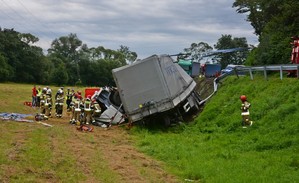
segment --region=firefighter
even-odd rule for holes
[[[61,87],[62,88],[59,88],[55,96],[55,101],[59,94],[60,96],[61,94],[64,95],[64,90],[63,89],[65,88]]]
[[[92,111],[91,95],[88,95],[85,100],[83,105],[84,107],[84,115],[83,119],[84,117],[83,121],[86,125],[87,124],[91,123]]]
[[[47,94],[45,95],[48,95],[50,99],[51,108],[53,105],[52,93],[52,89],[50,88],[49,87],[49,86],[45,87],[47,88]]]
[[[64,99],[63,90],[58,90],[55,101],[56,117],[57,117],[61,118],[62,116],[63,111],[63,107]]]
[[[42,92],[40,99],[40,112],[41,114],[45,114],[45,106],[46,98],[47,88],[44,88],[43,87]]]
[[[81,91],[76,91],[78,92],[74,93],[74,98],[77,99],[78,97],[81,98],[82,101],[82,97],[81,93],[82,95]]]
[[[36,100],[37,104],[36,102],[38,108],[39,106],[40,108],[40,103],[41,99],[42,91],[41,87],[39,86],[37,90],[37,102]]]
[[[52,103],[52,97],[51,90],[48,89],[46,93],[45,106],[45,116],[47,117],[51,117]]]
[[[245,95],[241,95],[240,98],[240,99],[242,103],[241,107],[242,123],[243,128],[246,128],[247,126],[251,126],[253,122],[254,121],[250,121],[249,115],[250,117],[249,109],[251,105],[247,100],[247,97]]]
[[[74,90],[72,88],[71,92],[69,87],[67,90],[66,97],[67,111],[68,112],[72,111],[71,110],[71,105],[74,94]]]
[[[92,117],[92,123],[96,122],[95,121],[95,118],[100,116],[101,114],[101,108],[98,102],[94,99],[93,101],[92,99],[92,110],[93,108]]]
[[[78,126],[81,122],[80,115],[81,117],[82,105],[82,100],[81,102],[82,97],[80,96],[76,96],[75,99],[74,103],[72,107],[72,114],[70,122],[72,124],[78,124]]]

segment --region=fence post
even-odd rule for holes
[[[267,73],[266,66],[264,66],[264,76],[266,80],[268,80],[267,77]]]
[[[253,80],[252,68],[250,66],[249,71],[251,80]]]
[[[283,69],[282,71],[282,64],[280,67],[280,78],[282,81],[283,77],[283,71],[282,73]]]
[[[237,77],[238,79],[239,77],[238,72],[236,66],[234,69],[235,74]]]
[[[297,79],[299,79],[299,65],[297,65]]]

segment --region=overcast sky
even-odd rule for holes
[[[0,0],[0,28],[13,28],[17,31],[23,33],[31,33],[39,38],[38,46],[46,50],[50,47],[51,42],[56,38],[69,35],[71,33],[75,33],[79,39],[90,47],[104,46],[106,48],[117,50],[121,45],[128,46],[131,51],[135,51],[140,59],[156,54],[175,54],[181,52],[185,48],[190,47],[190,43],[206,42],[212,47],[223,34],[229,34],[235,37],[246,37],[249,44],[257,45],[258,42],[250,23],[246,21],[246,15],[237,14],[235,10],[232,6],[234,0]]]

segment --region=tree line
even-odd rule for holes
[[[0,29],[0,81],[3,82],[7,81],[25,83],[51,84],[62,85],[73,85],[96,86],[114,85],[114,81],[112,75],[111,70],[124,65],[135,60],[138,55],[134,52],[130,51],[129,47],[121,45],[118,50],[107,49],[102,46],[90,48],[79,39],[76,35],[72,33],[67,36],[63,36],[54,40],[48,50],[48,54],[44,55],[42,48],[33,45],[40,39],[30,34],[26,34],[18,32],[12,29]]]
[[[90,48],[79,39],[76,34],[72,33],[66,36],[63,36],[52,41],[51,46],[48,50],[46,56],[43,52],[42,48],[34,45],[39,39],[33,35],[18,32],[13,29],[0,29],[0,82],[11,81],[11,82],[32,83],[40,84],[71,85],[98,86],[115,85],[111,70],[125,65],[131,63],[137,59],[137,53],[130,50],[129,47],[121,45],[118,50],[107,49],[102,46],[94,47]],[[231,47],[242,46],[247,46],[246,39],[242,38],[238,43],[239,38],[232,38],[231,35],[223,35],[216,47],[218,49],[222,49],[225,44]],[[202,54],[202,51],[206,51],[213,48],[206,43],[201,43],[197,44],[193,43],[190,48],[185,48],[184,51],[191,52],[198,50],[195,54]],[[220,58],[220,60],[228,60],[233,58],[232,54],[227,58]],[[201,49],[201,47],[207,47],[207,49]]]

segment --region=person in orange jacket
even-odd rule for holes
[[[37,105],[37,90],[35,84],[34,87],[32,89],[32,107],[36,107]]]

